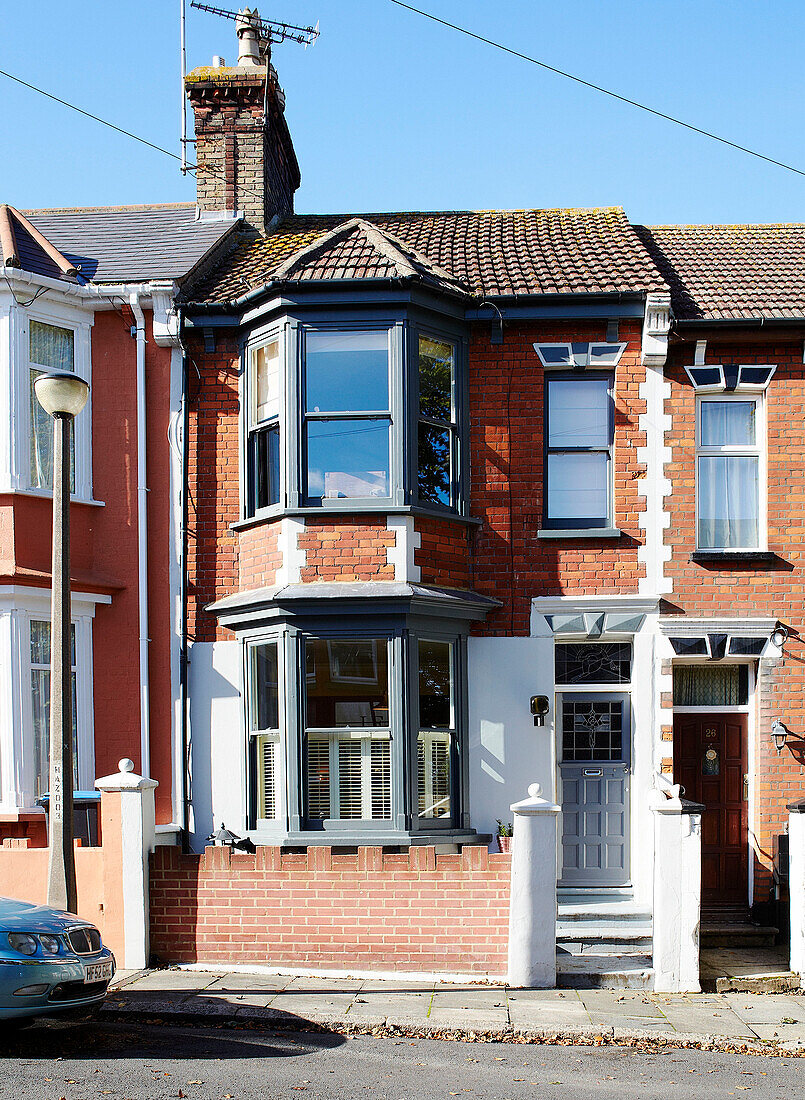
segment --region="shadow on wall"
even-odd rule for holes
[[[223,821],[236,833],[243,830],[244,753],[241,734],[240,647],[236,641],[192,644],[190,655],[190,769],[192,780],[191,800],[192,810],[190,841],[194,852],[203,850],[207,836]]]
[[[470,734],[469,739],[470,783],[470,806],[473,826],[479,831],[495,833],[497,820],[511,821],[510,805],[526,796],[529,784],[539,782],[548,798],[554,794],[553,710],[547,715],[543,727],[535,726],[530,711],[530,697],[536,694],[545,694],[553,699],[553,640],[551,635],[537,638],[471,637],[469,643]]]

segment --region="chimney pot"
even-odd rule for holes
[[[260,52],[260,42],[257,28],[259,24],[259,12],[255,9],[244,8],[238,12],[238,18],[236,22],[236,30],[239,44],[238,67],[258,67],[262,64]]]
[[[218,55],[214,55],[212,61],[212,68],[222,68],[226,67],[226,62],[224,58]]]

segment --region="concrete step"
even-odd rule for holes
[[[589,921],[566,921],[561,917],[557,924],[556,942],[574,941],[597,942],[606,943],[651,941],[653,932],[652,921],[597,922]]]
[[[700,933],[701,948],[730,948],[738,950],[751,947],[764,948],[773,948],[779,930],[773,927],[748,924],[712,924],[702,925]]]
[[[630,941],[573,940],[563,939],[557,939],[557,951],[572,956],[588,955],[617,956],[651,955],[653,942],[650,936]]]
[[[557,988],[589,989],[593,988],[616,989],[652,989],[654,975],[651,955],[638,955],[622,957],[614,957],[606,955],[586,955],[580,956],[557,955]]]

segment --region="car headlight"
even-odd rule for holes
[[[14,950],[28,956],[32,956],[36,954],[38,945],[36,940],[32,935],[20,933],[8,933],[8,940],[10,947]]]
[[[53,955],[58,954],[60,947],[60,942],[58,938],[52,935],[40,934],[38,938],[43,950],[47,953]]]

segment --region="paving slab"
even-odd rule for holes
[[[127,991],[146,992],[157,992],[161,995],[169,995],[174,992],[189,994],[197,990],[202,989],[224,976],[225,971],[211,972],[192,971],[177,969],[147,971],[126,986]]]
[[[600,1022],[593,1017],[604,1016],[618,1018],[662,1018],[663,1014],[658,1004],[650,999],[646,994],[636,991],[594,990],[579,990],[579,997],[595,1022]]]
[[[580,1027],[588,1027],[592,1024],[587,1010],[575,991],[566,993],[559,996],[553,991],[527,991],[517,990],[508,994],[508,1001],[510,1022],[514,1028],[532,1028],[553,1030]]]
[[[770,996],[761,994],[743,993],[726,993],[724,998],[734,1012],[750,1026],[782,1023],[783,1018],[793,1020],[805,1029],[805,1002],[791,996],[783,995]]]
[[[755,1034],[754,1030],[740,1019],[726,1004],[700,1006],[694,1003],[661,1004],[663,1013],[673,1029],[679,1032],[734,1038],[752,1038]]]
[[[421,1020],[427,1019],[431,1007],[432,993],[428,990],[417,993],[396,992],[386,995],[381,992],[370,993],[363,989],[358,992],[349,1009],[350,1020],[362,1014],[373,1016],[381,1015],[394,1019],[401,1018]]]

